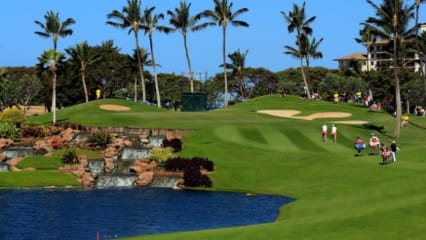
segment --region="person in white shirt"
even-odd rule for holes
[[[326,124],[323,124],[322,127],[322,141],[327,142],[327,139],[328,129]]]
[[[333,125],[332,123],[331,133],[332,139],[333,137],[333,142],[336,143],[337,141],[337,128],[334,123]]]

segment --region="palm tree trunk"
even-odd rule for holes
[[[56,123],[56,71],[52,71],[52,103],[52,110],[53,118],[52,122],[55,123]]]
[[[398,68],[397,41],[397,34],[395,34],[394,37],[394,47],[393,45],[394,51],[393,55],[394,59],[394,71],[395,83],[396,109],[396,123],[394,133],[394,137],[399,139],[400,135],[401,121],[402,112],[401,99],[400,88],[400,84],[398,74]]]
[[[134,75],[134,102],[137,102],[137,93],[138,95],[137,86],[138,85],[137,82],[138,82],[137,79],[137,75]]]
[[[425,65],[421,59],[420,58],[420,54],[419,35],[419,19],[418,21],[419,15],[419,10],[420,4],[424,1],[416,0],[415,26],[416,30],[416,52],[419,59],[420,67],[420,75],[423,79],[424,83],[424,89],[426,92],[426,75],[424,71],[424,67]]]
[[[146,101],[145,82],[141,65],[141,57],[140,52],[138,35],[137,31],[134,31],[135,39],[136,51],[137,55],[138,67],[142,85],[142,101],[145,102],[147,102]],[[137,101],[137,81],[135,84],[135,95],[134,99],[136,103]]]
[[[304,71],[303,62],[303,58],[301,46],[302,48],[302,46],[300,38],[300,33],[298,33],[297,42],[298,40],[299,52],[299,56],[301,68],[302,75],[307,92],[307,98],[310,99],[311,99],[310,91],[309,88],[306,76]]]
[[[156,66],[155,58],[154,53],[153,45],[152,34],[149,34],[150,48],[152,56],[153,67],[154,73],[154,79],[156,92],[157,104],[158,108],[161,108],[161,102],[159,89],[158,82]]]
[[[223,26],[222,31],[223,29],[223,42],[222,47],[223,61],[224,79],[224,107],[227,107],[228,105],[228,89],[227,78],[227,74],[226,67],[227,69],[226,62],[226,26]]]
[[[194,91],[193,75],[191,63],[190,59],[189,52],[187,45],[187,38],[185,33],[183,36],[184,41],[184,45],[186,57],[189,70],[190,84],[191,93],[195,92]]]
[[[81,75],[82,73],[82,83],[85,96],[85,102],[88,103],[89,101],[88,96],[88,92],[86,83],[85,78],[85,71],[82,67]]]

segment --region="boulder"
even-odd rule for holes
[[[145,172],[139,175],[137,180],[133,182],[133,185],[138,186],[145,186],[149,185],[152,181],[154,176],[154,172]]]

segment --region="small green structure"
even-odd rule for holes
[[[207,97],[206,93],[202,92],[193,92],[195,93],[185,92],[187,93],[182,93],[181,98],[181,111],[184,112],[195,112],[206,111],[207,109]]]

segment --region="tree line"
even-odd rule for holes
[[[146,103],[178,109],[180,102],[180,93],[184,92],[205,91],[208,95],[209,107],[227,106],[229,101],[234,102],[278,91],[297,95],[302,87],[307,90],[307,96],[311,98],[311,91],[321,91],[322,96],[326,98],[334,91],[351,93],[355,91],[371,89],[375,92],[376,99],[390,99],[394,102],[400,102],[409,95],[423,105],[426,88],[426,76],[422,75],[412,75],[404,69],[404,55],[416,51],[424,68],[425,44],[425,33],[419,38],[418,18],[420,5],[425,1],[415,0],[413,4],[407,4],[402,0],[383,0],[379,6],[370,0],[366,0],[377,14],[361,23],[360,37],[355,39],[367,47],[378,39],[387,39],[392,46],[389,53],[394,62],[389,67],[374,71],[360,72],[359,63],[354,62],[349,69],[340,72],[335,70],[311,69],[310,60],[323,57],[319,48],[323,38],[312,37],[313,30],[310,25],[316,20],[315,16],[309,17],[305,10],[306,2],[300,5],[294,4],[291,12],[280,11],[289,33],[295,33],[295,45],[285,45],[283,53],[298,58],[301,66],[295,71],[291,69],[275,73],[263,68],[251,68],[244,65],[250,51],[237,50],[228,54],[226,50],[226,34],[228,26],[249,27],[248,23],[239,18],[250,9],[244,8],[233,10],[233,3],[226,0],[213,0],[213,8],[191,15],[191,3],[182,0],[176,8],[167,11],[169,25],[159,24],[166,16],[162,13],[155,13],[155,7],[146,7],[143,11],[141,0],[127,0],[127,4],[120,10],[113,10],[106,15],[106,23],[111,26],[126,30],[124,33],[132,34],[135,41],[135,48],[132,55],[122,54],[120,48],[114,45],[113,40],[106,40],[101,45],[91,46],[84,41],[66,49],[64,53],[58,52],[56,48],[58,39],[73,34],[71,27],[76,22],[70,17],[61,22],[58,12],[48,11],[44,16],[44,21],[34,20],[41,30],[34,34],[52,40],[54,46],[41,54],[35,67],[31,68],[10,68],[0,72],[2,90],[0,103],[2,108],[12,105],[25,105],[35,102],[44,104],[53,114],[54,123],[56,107],[63,107],[95,99],[95,90],[100,89],[104,98],[126,98]],[[219,26],[222,31],[222,61],[223,72],[205,81],[195,80],[187,40],[189,32],[200,31],[210,26]],[[178,32],[182,35],[184,51],[189,73],[187,77],[174,74],[157,74],[159,64],[155,61],[153,33],[156,31],[168,33]],[[140,31],[149,38],[149,50],[139,46]],[[415,48],[411,45],[406,45],[404,40],[416,36]],[[425,91],[418,91],[419,81],[423,77]],[[396,104],[396,112],[399,117],[402,111],[400,104]],[[23,92],[30,92],[24,101],[20,97]],[[22,90],[15,83],[31,82],[31,84],[21,84]],[[409,23],[415,18],[415,26],[410,28]],[[392,68],[393,79],[389,79],[389,72]],[[14,94],[4,89],[16,89]],[[152,68],[152,74],[145,69]],[[394,135],[399,135],[397,128]]]

